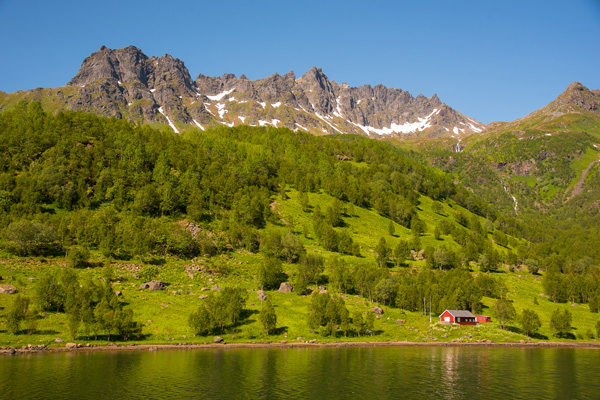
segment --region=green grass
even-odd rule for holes
[[[310,331],[307,324],[310,296],[268,292],[278,316],[278,329],[276,335],[264,336],[257,318],[261,306],[256,291],[259,286],[256,278],[262,255],[241,250],[209,258],[199,257],[193,260],[166,259],[166,263],[160,266],[158,279],[168,283],[167,290],[153,292],[138,288],[142,281],[134,276],[141,266],[137,261],[113,262],[115,278],[113,288],[122,292],[121,302],[134,310],[134,318],[143,324],[143,339],[131,343],[151,343],[155,344],[212,342],[213,335],[195,338],[187,324],[188,315],[204,302],[198,297],[210,293],[213,285],[242,287],[248,290],[247,318],[242,324],[221,334],[228,342],[288,341],[317,339],[321,341],[347,340],[392,341],[449,341],[455,339],[470,341],[485,339],[498,342],[525,340],[516,321],[509,324],[510,330],[500,330],[497,321],[473,327],[453,327],[437,324],[438,316],[422,315],[418,312],[405,312],[394,307],[378,304],[356,295],[342,295],[350,312],[357,311],[367,312],[375,305],[382,306],[386,313],[375,321],[376,336],[344,338],[323,337]],[[506,272],[495,274],[506,283],[509,298],[513,300],[517,313],[527,307],[537,312],[543,322],[539,337],[552,339],[549,324],[551,313],[557,308],[568,308],[573,314],[574,332],[584,333],[589,329],[594,330],[598,315],[589,313],[587,305],[554,304],[539,294],[543,292],[540,277],[521,272]],[[383,236],[391,247],[413,236],[411,231],[396,224],[393,238],[388,232],[389,220],[372,210],[355,207],[351,215],[344,216],[345,228],[361,246],[361,258],[346,256],[341,257],[343,264],[350,266],[359,261],[374,262],[374,248]],[[47,317],[38,319],[37,333],[13,335],[8,333],[1,316],[12,300],[12,295],[0,296],[0,346],[17,346],[43,344],[49,346],[64,346],[53,341],[58,337],[68,342],[107,344],[105,336],[98,341],[88,340],[81,330],[76,340],[69,337],[66,314],[49,312]],[[280,217],[280,223],[267,225],[266,229],[290,229],[291,222],[308,252],[316,252],[328,259],[337,254],[323,250],[315,239],[312,229],[312,210],[305,212],[298,201],[298,192],[289,189],[286,201],[278,197],[274,206]],[[62,259],[32,259],[8,258],[0,261],[0,275],[5,279],[1,282],[15,285],[24,296],[34,297],[36,282],[48,268],[64,268],[66,262]],[[418,209],[419,218],[426,223],[428,233],[421,238],[423,246],[444,244],[451,249],[458,249],[458,245],[448,236],[437,242],[431,232],[436,224],[443,219],[453,220],[456,210],[467,211],[454,204],[443,203],[444,211],[442,215],[432,212],[433,201],[421,197]],[[312,209],[318,205],[324,212],[333,199],[326,194],[308,193]],[[227,266],[225,275],[200,271],[189,277],[185,265],[205,266],[205,271],[214,270],[214,265]],[[97,280],[102,279],[102,269],[98,267],[76,270],[81,278],[90,276]],[[492,309],[495,299],[483,298],[484,314],[494,316]],[[417,271],[425,267],[425,261],[410,261],[403,271],[411,268]],[[109,263],[99,254],[94,252],[92,262]],[[284,264],[285,273],[291,274],[296,266]],[[302,235],[304,225],[308,230],[308,238]],[[397,273],[400,269],[394,266],[391,273]],[[402,325],[397,323],[397,319],[406,320]],[[346,204],[346,213],[350,214],[350,207]],[[535,297],[539,304],[534,304]]]

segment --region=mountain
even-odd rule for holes
[[[446,157],[434,157],[436,164],[461,176],[462,182],[490,201],[507,208],[512,207],[552,213],[559,209],[596,214],[599,208],[600,182],[597,178],[600,142],[600,90],[590,90],[578,82],[574,82],[553,101],[544,107],[512,122],[496,122],[489,124],[482,134],[466,138],[462,143],[465,151],[459,155],[454,153]]]
[[[111,116],[141,123],[145,122],[167,124],[176,132],[189,127],[204,129],[212,125],[241,125],[286,127],[295,130],[301,130],[316,134],[350,133],[376,137],[462,137],[481,132],[486,126],[442,103],[436,94],[429,98],[422,95],[414,97],[405,90],[388,88],[382,85],[354,87],[330,81],[320,68],[313,67],[298,79],[292,71],[282,75],[274,74],[266,78],[253,81],[242,75],[224,74],[220,77],[210,77],[200,74],[194,82],[183,62],[168,55],[150,58],[134,46],[114,50],[103,47],[84,60],[79,71],[65,87],[54,89],[37,89],[9,94],[0,94],[0,109],[8,108],[18,100],[40,100],[44,108],[53,111],[66,109],[87,111],[105,116]]]

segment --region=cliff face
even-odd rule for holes
[[[60,97],[67,109],[87,111],[143,123],[150,122],[169,124],[175,132],[188,126],[203,129],[208,126],[223,124],[231,126],[242,124],[285,127],[295,130],[304,130],[315,134],[348,133],[372,136],[425,136],[429,137],[462,136],[481,132],[485,126],[442,103],[436,94],[430,98],[420,95],[415,98],[408,91],[387,88],[383,85],[354,87],[330,81],[320,68],[313,67],[298,79],[292,71],[282,75],[276,74],[255,81],[229,74],[211,78],[200,74],[194,82],[183,62],[169,55],[149,58],[138,48],[131,46],[121,49],[111,50],[104,46],[84,60],[79,71],[67,85],[71,90],[69,95]]]

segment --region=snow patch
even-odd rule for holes
[[[275,102],[277,103],[272,103],[271,105],[273,108],[277,108],[281,106],[282,103],[280,102]]]
[[[455,127],[453,127],[453,133],[456,135],[458,135],[459,131],[458,133],[458,129],[455,125]]]
[[[223,115],[229,111],[225,109],[225,104],[219,103],[217,103],[218,114],[219,114],[220,119],[223,119]]]
[[[264,102],[259,102],[259,103],[262,107],[264,110],[266,107],[266,103]]]
[[[331,127],[338,132],[342,134],[344,134],[344,132],[343,132],[336,127],[331,123],[328,121],[323,117],[317,113],[315,111],[315,115]]]
[[[302,129],[303,129],[308,132],[309,130],[303,126],[297,123],[295,123],[295,125]]]
[[[207,107],[212,105],[208,103],[203,103],[203,104],[205,108],[209,113],[215,117],[216,117],[214,113]]]
[[[380,129],[368,126],[364,127],[358,124],[353,124],[360,127],[362,129],[380,135],[387,135],[395,133],[410,133],[422,131],[427,128],[431,127],[430,120],[432,116],[438,112],[438,109],[434,109],[429,115],[424,118],[418,118],[418,121],[414,122],[407,122],[400,125],[394,123],[393,122],[389,128],[385,127]]]
[[[179,134],[180,133],[173,123],[165,113],[162,107],[163,106],[159,107],[158,111],[167,119],[168,123],[170,126],[174,131],[174,132]]]
[[[220,101],[222,98],[231,93],[236,89],[234,88],[228,91],[225,91],[217,95],[213,96],[206,96],[211,100],[216,101]]]
[[[118,85],[122,85],[122,83],[119,79],[118,84]]]
[[[245,121],[246,117],[240,116],[237,117],[242,121],[243,124]]]
[[[126,104],[129,106],[130,106],[134,103],[129,102],[131,103]]]
[[[227,100],[230,102],[235,102],[236,101],[235,97],[231,97]]]
[[[552,134],[550,133],[546,133],[545,136],[552,136]]]
[[[198,127],[199,128],[203,131],[205,131],[205,128],[199,123],[194,119],[193,120],[193,121]]]
[[[155,89],[150,89],[150,92],[153,93],[157,90]]]

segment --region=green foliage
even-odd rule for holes
[[[340,297],[326,293],[322,293],[314,292],[310,300],[308,324],[312,332],[319,330],[320,334],[324,336],[336,336],[337,328],[342,322],[342,318],[347,318],[348,312],[346,308],[344,300]],[[344,320],[346,326],[348,321]]]
[[[536,333],[538,329],[542,326],[541,320],[536,312],[529,309],[524,309],[521,314],[520,318],[519,318],[523,331],[526,336],[530,336]]]
[[[10,333],[16,334],[20,331],[21,323],[29,317],[31,319],[32,317],[29,310],[30,299],[19,294],[17,294],[14,298],[12,303],[5,312],[7,328]]]
[[[263,257],[258,270],[258,278],[260,287],[267,290],[273,290],[278,288],[281,283],[285,280],[285,275],[283,272],[282,264],[280,260],[275,258],[269,257]]]
[[[74,268],[83,268],[87,266],[89,261],[90,255],[89,249],[76,247],[69,250],[68,256],[67,258],[69,267]]]
[[[225,287],[216,295],[212,295],[205,299],[205,304],[201,304],[198,309],[190,314],[188,318],[188,323],[194,334],[203,336],[211,333],[218,329],[222,333],[227,325],[234,326],[239,323],[246,302],[248,297],[247,291],[241,288]]]
[[[572,328],[571,324],[572,320],[572,316],[570,312],[566,309],[562,310],[556,309],[552,314],[550,322],[550,327],[555,337],[565,337],[571,332]]]
[[[500,323],[502,327],[502,329],[506,329],[506,323],[511,321],[516,318],[516,313],[515,309],[513,305],[509,300],[503,299],[497,299],[494,305],[494,310],[496,317]]]
[[[263,328],[264,332],[267,336],[275,330],[277,325],[277,316],[274,308],[269,298],[267,298],[262,307],[259,314],[259,320]]]
[[[55,234],[52,228],[42,223],[36,221],[20,220],[9,224],[3,231],[3,236],[7,241],[7,249],[13,253],[20,256],[35,255],[41,255],[51,251],[56,238]]]
[[[158,266],[154,265],[144,265],[141,270],[138,274],[139,279],[143,280],[141,281],[147,282],[153,280],[158,277],[159,271],[159,270]]]

